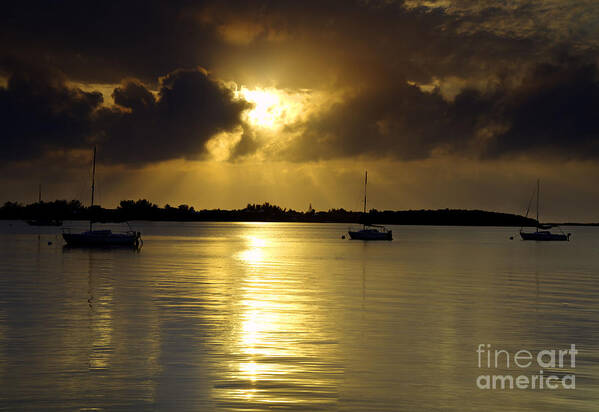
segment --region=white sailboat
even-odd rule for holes
[[[68,246],[77,247],[105,247],[118,246],[139,247],[141,240],[141,233],[130,230],[122,233],[114,233],[110,230],[93,230],[93,222],[90,216],[89,230],[81,233],[75,233],[63,232],[63,238]],[[96,153],[96,148],[94,145],[93,156],[92,183],[91,190],[91,200],[90,211],[94,204]]]
[[[393,240],[392,235],[392,231],[387,229],[383,226],[379,225],[367,224],[364,222],[362,229],[353,231],[351,230],[348,231],[350,238],[354,240]],[[363,212],[364,220],[366,217],[367,195],[367,170],[365,173],[364,196],[364,208]]]
[[[540,180],[537,180],[536,201],[536,221],[537,223],[535,232],[524,232],[522,227],[520,230],[520,235],[523,240],[548,241],[569,241],[571,235],[569,232],[567,235],[560,231],[562,233],[553,233],[547,230],[554,226],[550,225],[541,225],[539,221],[539,214],[540,192]],[[530,209],[530,202],[527,211],[526,216],[527,218]]]

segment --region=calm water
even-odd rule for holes
[[[340,410],[345,411],[408,410],[561,410],[596,411],[599,400],[599,228],[567,228],[574,235],[570,243],[535,243],[509,239],[517,228],[393,227],[395,241],[367,243],[340,239],[347,225],[268,223],[134,223],[134,229],[143,231],[145,243],[142,251],[66,249],[55,228],[31,228],[20,222],[0,222],[0,409],[11,410],[271,410]],[[575,367],[546,369],[560,377],[574,372],[576,389],[482,390],[476,386],[480,374],[539,374],[538,364],[524,370],[500,364],[499,369],[478,368],[477,345],[484,344],[513,353],[519,350],[568,349],[573,343],[579,351]]]

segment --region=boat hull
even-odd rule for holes
[[[69,247],[111,247],[115,246],[124,247],[139,247],[140,241],[140,237],[139,232],[135,232],[120,234],[108,233],[108,231],[95,231],[87,232],[75,234],[67,233],[63,233],[63,238]]]
[[[522,240],[545,241],[569,241],[569,235],[563,234],[558,234],[547,232],[534,232],[528,233],[524,232],[520,232]]]
[[[371,230],[362,230],[360,231],[348,231],[349,235],[352,240],[389,240],[387,241],[393,240],[392,235],[392,231],[383,232]]]

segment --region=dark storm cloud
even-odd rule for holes
[[[285,155],[295,160],[322,159],[361,155],[398,158],[405,160],[427,158],[436,150],[449,151],[458,150],[462,151],[469,150],[471,138],[493,108],[489,98],[474,90],[466,90],[456,97],[455,101],[449,102],[443,99],[438,90],[428,93],[403,81],[385,88],[364,92],[332,107],[328,110],[307,121],[299,127],[304,129],[300,137]]]
[[[156,100],[153,94],[142,84],[134,79],[128,81],[121,87],[116,88],[113,92],[112,96],[116,105],[138,112],[146,110],[155,104]]]
[[[472,16],[447,14],[443,9],[405,8],[402,1],[278,1],[274,2],[259,2],[260,6],[245,2],[211,2],[204,7],[202,16],[205,27],[210,27],[224,39],[234,42],[240,38],[246,39],[247,43],[234,47],[220,47],[213,52],[219,59],[219,71],[236,78],[247,76],[248,67],[255,69],[252,74],[255,79],[267,82],[274,73],[278,84],[284,87],[343,87],[357,84],[380,85],[399,75],[415,81],[428,82],[434,77],[487,75],[490,68],[497,70],[530,61],[530,50],[544,50],[541,38],[504,36],[488,31],[475,32],[470,29]]]
[[[486,148],[485,154],[491,156],[538,152],[542,155],[547,153],[567,158],[599,158],[599,70],[595,64],[566,59],[558,64],[542,64],[531,70],[523,80],[522,85],[503,99],[502,106],[498,108],[509,127],[506,132],[498,135]]]
[[[23,0],[5,5],[0,16],[0,56],[31,60],[57,66],[71,78],[84,81],[118,83],[125,77],[139,78],[146,83],[178,68],[202,66],[229,79],[253,78],[295,87],[312,87],[334,82],[341,85],[361,81],[371,84],[398,73],[412,80],[426,82],[432,78],[452,75],[469,76],[486,76],[522,64],[533,62],[560,43],[577,49],[597,46],[597,22],[599,7],[587,0],[564,2],[549,0],[538,4],[523,0],[504,2],[486,0],[474,2],[458,0],[438,2],[410,0],[404,1],[319,0],[201,1],[178,0],[168,1],[85,2],[70,0],[48,2]]]
[[[8,80],[6,87],[0,87],[0,159],[4,161],[15,160],[23,160],[37,157],[47,150],[80,147],[89,137],[92,132],[92,119],[94,112],[102,102],[102,95],[96,92],[88,93],[76,88],[69,88],[65,83],[65,79],[60,73],[42,69],[26,69],[18,68]]]
[[[524,55],[531,41],[498,36],[489,31],[472,35],[461,33],[466,16],[448,14],[443,9],[403,8],[403,1],[269,1],[168,1],[85,2],[66,0],[53,2],[24,0],[6,5],[0,15],[0,55],[58,67],[71,78],[82,81],[119,83],[123,77],[134,77],[146,82],[154,81],[159,76],[181,67],[203,66],[236,79],[245,77],[273,81],[262,76],[276,75],[278,83],[298,87],[311,87],[336,79],[337,83],[352,82],[361,77],[369,82],[400,71],[411,79],[424,81],[434,75],[475,72],[480,69],[482,60],[496,65],[509,55],[510,63]]]
[[[576,159],[599,158],[599,71],[595,63],[586,63],[577,58],[563,57],[555,62],[538,64],[528,70],[519,84],[514,86],[509,82],[499,82],[485,92],[469,88],[463,90],[452,100],[445,99],[437,89],[427,92],[401,81],[396,84],[388,84],[386,88],[363,92],[316,115],[298,127],[302,131],[300,139],[284,154],[294,160],[323,159],[361,155],[396,158],[405,160],[426,158],[438,153],[454,153],[483,158],[519,155]]]
[[[182,67],[208,67],[219,79],[299,89],[308,88],[331,92],[346,90],[346,99],[289,128],[301,135],[282,155],[298,161],[362,155],[415,159],[448,152],[487,157],[515,155],[559,155],[571,158],[596,157],[598,131],[593,116],[597,109],[597,73],[599,5],[587,0],[566,2],[494,1],[344,1],[149,1],[122,2],[11,2],[0,15],[0,58],[58,68],[70,78],[85,82],[121,82],[123,78],[137,78],[116,89],[113,96],[120,109],[98,108],[98,95],[60,85],[42,92],[46,100],[20,86],[7,85],[3,102],[21,114],[31,105],[27,119],[30,129],[48,127],[55,131],[43,137],[39,130],[21,131],[13,124],[9,138],[15,159],[53,147],[80,147],[92,140],[102,143],[107,161],[140,163],[201,155],[205,143],[213,134],[242,126],[239,115],[248,106],[232,99],[231,93],[203,72],[176,70]],[[261,150],[260,142],[247,127],[232,155],[233,159]],[[449,99],[442,89],[453,82],[459,86]],[[440,88],[425,93],[416,84],[440,84]],[[14,142],[23,140],[25,149],[18,153]],[[15,93],[29,95],[30,101],[15,99]],[[165,73],[171,73],[160,82],[155,80]],[[558,58],[565,49],[570,57]],[[57,110],[56,100],[65,100]],[[41,76],[39,82],[52,84]],[[149,90],[159,88],[157,96]]]
[[[213,79],[202,69],[175,71],[160,79],[160,89],[156,97],[140,81],[130,80],[114,90],[113,97],[117,107],[109,108],[101,106],[103,96],[97,92],[90,93],[68,86],[60,73],[47,70],[20,67],[10,76],[6,88],[0,88],[1,159],[15,161],[33,159],[53,150],[64,150],[88,147],[92,144],[99,144],[104,162],[136,164],[186,157],[197,157],[205,151],[205,142],[218,132],[232,130],[241,125],[240,114],[251,106],[243,100],[235,99],[231,91]]]
[[[84,81],[118,83],[124,77],[135,77],[147,81],[154,81],[160,76],[181,67],[192,67],[209,64],[210,46],[216,40],[209,31],[203,30],[194,18],[196,9],[200,7],[202,2],[145,0],[141,1],[78,1],[74,0],[40,1],[23,0],[4,3],[0,15],[0,55],[39,64],[57,66],[71,78]]]
[[[241,124],[240,116],[243,111],[251,107],[249,103],[235,99],[231,91],[209,77],[205,70],[178,70],[160,79],[160,89],[156,98],[143,84],[131,80],[113,92],[114,102],[127,110],[102,108],[98,114],[98,128],[101,134],[100,141],[103,148],[103,160],[117,163],[143,163],[183,157],[196,158],[205,151],[205,143],[216,133],[233,130]]]

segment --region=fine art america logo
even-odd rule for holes
[[[524,389],[575,389],[575,377],[574,370],[576,366],[576,354],[578,354],[574,344],[571,344],[569,349],[556,349],[542,350],[536,353],[526,350],[519,350],[513,353],[506,350],[492,348],[490,344],[480,344],[476,350],[478,357],[478,368],[487,370],[487,374],[482,374],[477,377],[476,382],[478,388],[487,390]],[[500,368],[504,370],[517,369],[522,369],[521,373],[526,372],[532,368],[536,373],[530,374],[519,373],[513,374],[492,374]],[[536,372],[538,366],[538,374]]]

